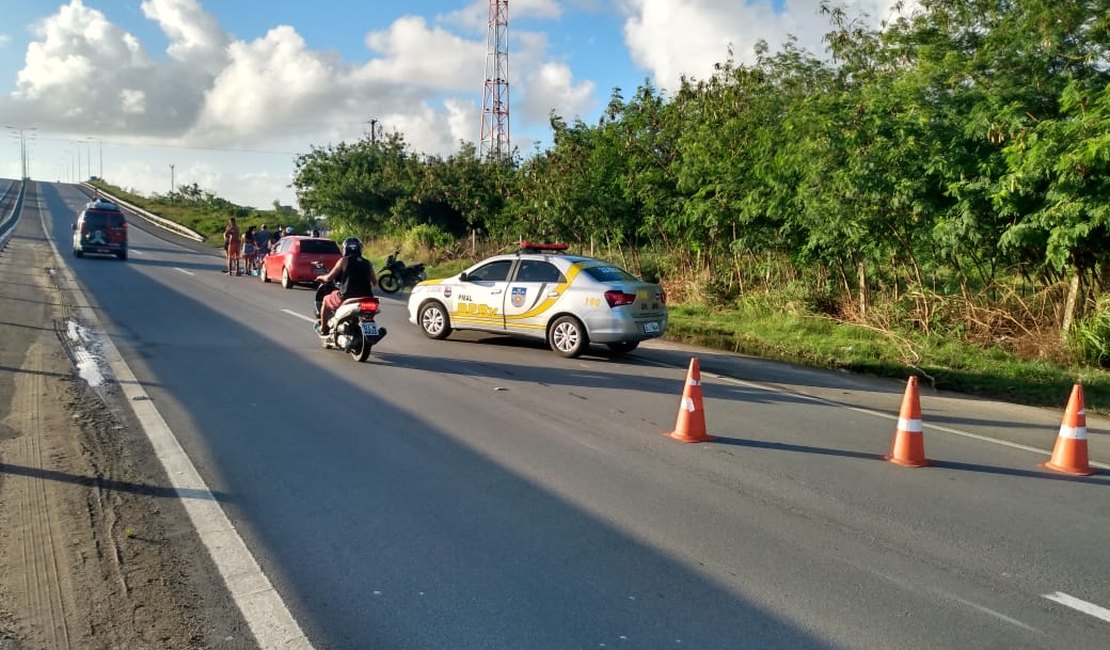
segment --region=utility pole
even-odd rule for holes
[[[500,158],[510,155],[510,128],[508,65],[508,0],[489,0],[489,17],[481,125],[479,155]]]
[[[371,128],[370,130],[372,145],[376,145],[376,137],[378,120],[375,118],[370,118],[369,123]]]
[[[29,173],[29,164],[27,150],[27,132],[32,132],[31,136],[38,127],[30,127],[28,128],[5,125],[5,127],[17,135],[20,145],[21,180],[27,180],[30,178]]]

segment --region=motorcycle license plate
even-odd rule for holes
[[[378,329],[376,324],[372,322],[364,322],[361,324],[363,335],[367,337],[378,336]]]

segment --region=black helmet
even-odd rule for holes
[[[360,257],[362,253],[362,243],[357,237],[349,237],[344,239],[342,245],[344,257]]]

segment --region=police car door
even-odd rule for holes
[[[465,281],[460,282],[451,320],[460,327],[496,331],[504,330],[504,315],[503,310],[508,277],[514,260],[494,260],[468,273]]]
[[[522,259],[518,264],[514,276],[508,284],[507,300],[504,308],[507,330],[517,333],[545,337],[548,315],[561,294],[562,284],[566,281],[564,275],[550,262],[540,259]]]

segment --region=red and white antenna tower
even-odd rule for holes
[[[508,0],[489,0],[489,20],[483,96],[483,105],[479,154],[483,157],[487,156],[500,158],[510,155],[510,128],[508,65]]]

